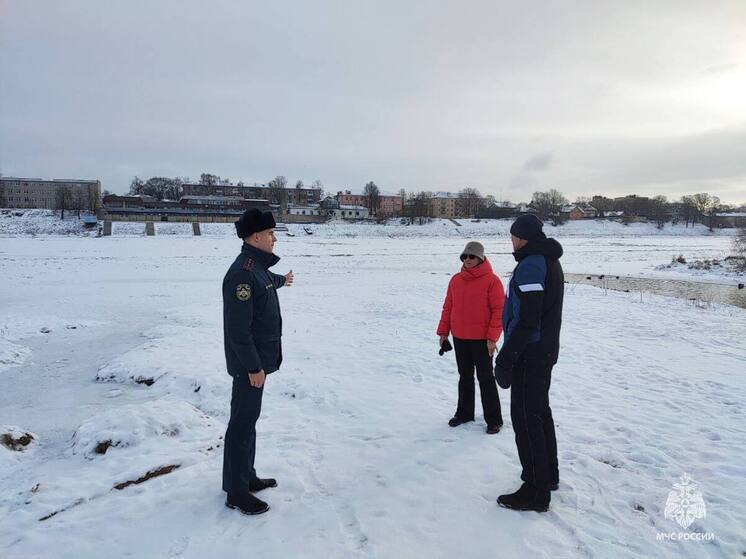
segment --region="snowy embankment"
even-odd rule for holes
[[[280,291],[285,327],[283,368],[268,379],[259,431],[257,472],[279,478],[279,487],[262,493],[273,508],[266,517],[248,518],[224,508],[221,490],[222,436],[229,408],[230,379],[224,371],[220,283],[239,246],[230,236],[196,238],[15,239],[3,245],[0,334],[27,352],[24,360],[0,371],[0,424],[36,436],[26,450],[0,449],[0,557],[36,556],[97,557],[103,548],[110,557],[214,556],[301,557],[656,557],[734,557],[746,552],[746,427],[744,386],[746,311],[725,305],[701,309],[680,300],[604,291],[586,286],[567,286],[561,360],[554,370],[551,395],[558,435],[561,483],[548,514],[518,513],[496,507],[496,495],[517,488],[519,469],[509,414],[509,391],[500,391],[506,427],[496,436],[487,436],[480,421],[454,430],[446,425],[457,403],[454,355],[437,356],[434,331],[449,275],[455,270],[463,239],[336,239],[280,237],[278,273],[293,268],[297,285]],[[659,541],[658,534],[684,531],[663,513],[672,486],[686,473],[698,483],[708,512],[685,531],[714,534],[712,541]],[[590,242],[567,240],[569,258],[585,250],[584,264],[595,261]],[[497,271],[509,270],[513,260],[507,252],[490,254]]]
[[[306,226],[315,234],[326,237],[396,238],[407,237],[469,237],[482,238],[510,236],[509,232],[513,219],[475,220],[457,219],[458,227],[453,221],[445,219],[436,219],[421,225],[403,225],[397,218],[385,224],[332,222],[325,224]],[[732,235],[728,230],[709,231],[705,226],[698,224],[688,227],[682,224],[673,226],[669,224],[660,230],[653,223],[634,223],[626,225],[616,221],[602,220],[569,221],[561,226],[544,225],[547,236],[566,237],[624,237],[647,236],[697,236]],[[301,229],[297,226],[289,225],[288,228]]]
[[[668,224],[661,230],[651,223],[635,223],[627,225],[618,222],[602,220],[569,221],[561,226],[545,225],[546,234],[560,239],[568,254],[566,270],[578,273],[632,275],[659,278],[684,279],[735,284],[743,281],[745,275],[728,265],[694,269],[686,265],[670,265],[673,259],[681,255],[689,262],[711,260],[724,261],[733,251],[731,242],[736,230],[718,230],[711,232],[703,225],[685,226]],[[510,252],[509,230],[512,220],[457,220],[460,226],[448,219],[437,219],[422,225],[404,225],[396,218],[385,224],[337,221],[313,225],[289,224],[287,233],[278,231],[279,238],[302,240],[311,247],[325,241],[337,241],[340,247],[357,247],[361,245],[378,250],[392,240],[422,241],[428,246],[460,250],[454,246],[469,239],[484,242],[489,254]],[[0,217],[0,237],[22,238],[32,236],[51,238],[62,236],[96,237],[98,231],[86,229],[76,217],[69,217],[62,221],[47,210],[2,210]],[[192,224],[156,222],[156,237],[184,238],[193,237]],[[138,222],[114,222],[112,235],[119,239],[145,236],[145,224]],[[202,223],[201,228],[203,237],[233,239],[236,231],[231,223]]]
[[[43,236],[95,236],[97,232],[96,228],[90,229],[86,228],[74,212],[68,212],[64,220],[57,215],[51,210],[33,209],[0,209],[0,237]]]
[[[405,225],[397,218],[382,224],[336,220],[321,224],[288,224],[289,231],[296,235],[306,235],[305,229],[322,238],[379,238],[468,237],[481,238],[508,235],[512,219],[479,220],[461,219],[455,220],[459,225],[448,219],[435,219],[421,225]],[[620,222],[600,219],[596,220],[570,221],[560,226],[546,225],[548,235],[560,237],[706,236],[733,235],[734,230],[718,230],[711,232],[704,225],[696,224],[691,226],[666,224],[661,230],[652,223],[634,223],[625,225]],[[12,237],[34,235],[72,235],[91,236],[96,234],[96,230],[86,229],[81,221],[71,212],[63,221],[50,210],[16,210],[0,209],[0,237]],[[193,236],[192,227],[190,223],[155,222],[156,235]],[[145,236],[145,228],[142,222],[113,222],[113,235]],[[203,235],[215,235],[234,236],[235,230],[231,223],[202,223]]]

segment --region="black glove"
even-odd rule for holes
[[[512,371],[496,363],[495,368],[494,374],[498,385],[504,389],[510,388],[512,379]]]
[[[453,348],[448,338],[446,338],[443,343],[442,343],[439,351],[439,355],[442,356],[447,352],[452,350]]]

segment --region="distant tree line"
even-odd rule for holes
[[[151,196],[159,200],[177,200],[181,198],[183,191],[183,185],[186,180],[179,178],[157,177],[152,177],[144,181],[137,176],[131,181],[129,192],[130,195],[146,195]]]
[[[622,211],[626,217],[645,217],[654,221],[660,229],[668,222],[677,223],[683,221],[687,227],[692,223],[703,222],[712,229],[717,213],[733,209],[729,206],[721,203],[720,198],[705,192],[683,196],[677,201],[669,202],[666,196],[660,195],[649,197],[633,195],[612,199],[602,196],[593,196],[589,202],[599,213],[603,217],[608,211]]]
[[[579,198],[573,203],[582,206],[591,205],[602,218],[609,212],[622,212],[627,220],[642,217],[652,220],[661,228],[665,223],[682,221],[687,225],[702,221],[712,229],[718,213],[732,208],[721,203],[718,197],[705,192],[681,197],[678,201],[670,201],[663,195],[648,197],[635,195],[613,198],[597,195],[590,198]],[[507,204],[498,204],[493,195],[483,196],[477,188],[465,187],[458,192],[455,201],[455,213],[457,217],[483,217],[488,218],[511,217],[517,214],[518,209]],[[182,196],[184,183],[190,180],[185,178],[152,177],[144,181],[136,176],[131,182],[129,191],[131,195],[148,195],[160,200],[177,200]],[[544,219],[556,224],[562,224],[568,216],[560,210],[568,203],[568,199],[557,189],[534,192],[528,206]],[[432,218],[434,213],[432,200],[436,196],[429,191],[409,192],[401,189],[398,193],[403,203],[402,216],[411,220]],[[279,174],[268,182],[269,202],[284,207],[288,199],[288,179]],[[376,183],[371,180],[365,184],[363,191],[365,203],[373,217],[380,209],[381,193]],[[61,192],[58,196],[58,210],[95,208],[90,201],[74,200],[70,193]],[[211,173],[201,173],[199,183],[207,185],[230,185],[230,180]],[[324,198],[323,184],[316,179],[310,187],[320,189]],[[295,188],[304,188],[303,180],[296,180]],[[244,186],[243,182],[238,182],[237,186]]]

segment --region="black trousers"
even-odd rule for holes
[[[224,440],[223,483],[223,490],[231,494],[244,493],[248,492],[250,483],[256,480],[257,476],[254,467],[256,447],[256,424],[261,412],[263,388],[255,388],[250,385],[248,374],[241,377],[234,377],[233,382],[230,417]]]
[[[488,425],[502,425],[503,421],[497,386],[493,371],[492,360],[487,349],[486,340],[465,340],[454,337],[454,347],[459,375],[458,392],[458,404],[455,416],[465,419],[473,419],[475,410],[475,396],[474,373],[475,369],[479,384],[482,406],[485,420]]]
[[[523,357],[518,362],[513,371],[511,390],[511,416],[519,457],[522,467],[522,480],[542,490],[548,490],[550,485],[559,482],[557,447],[554,422],[549,402],[549,391],[551,380],[551,373],[553,365],[549,359]]]

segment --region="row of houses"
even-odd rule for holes
[[[110,212],[115,209],[138,208],[154,208],[158,204],[165,208],[192,208],[203,212],[210,209],[230,211],[239,207],[267,207],[279,215],[288,216],[290,221],[323,221],[327,219],[362,219],[395,217],[406,215],[409,209],[401,195],[383,193],[377,196],[375,207],[371,209],[371,200],[368,196],[340,190],[336,195],[320,199],[320,189],[297,187],[280,191],[261,185],[250,186],[226,184],[211,185],[187,183],[183,185],[183,195],[178,202],[159,202],[149,197],[111,195],[104,198],[104,206]],[[466,211],[461,197],[457,194],[446,192],[435,192],[428,197],[425,216],[436,218],[458,218],[475,217],[475,213]],[[527,211],[525,205],[515,205],[516,211]]]
[[[322,222],[333,218],[352,219],[367,219],[370,211],[364,206],[341,204],[334,198],[328,198],[317,204],[298,204],[290,201],[283,207],[266,199],[260,198],[246,198],[231,192],[229,195],[208,194],[192,195],[184,195],[178,201],[160,200],[148,195],[108,195],[103,198],[103,207],[107,217],[114,219],[159,219],[163,221],[178,220],[191,216],[212,221],[225,221],[235,218],[248,209],[255,208],[265,211],[273,211],[283,221],[310,222]],[[194,188],[188,192],[195,192]]]
[[[192,213],[196,215],[235,216],[252,207],[273,211],[287,221],[310,222],[322,222],[330,219],[365,220],[374,217],[389,217],[405,215],[408,210],[407,204],[400,202],[402,197],[385,195],[388,199],[399,198],[381,205],[374,214],[367,206],[368,198],[347,192],[326,197],[318,203],[303,204],[289,202],[283,207],[260,198],[244,198],[240,196],[194,195],[183,196],[179,201],[159,201],[149,196],[125,196],[111,195],[104,198],[104,206],[109,213],[120,215],[125,213],[136,214],[159,212],[163,215]],[[446,193],[438,193],[427,200],[426,217],[454,219],[473,216],[464,214],[459,196]],[[602,217],[609,219],[627,218],[644,221],[646,216],[630,215],[621,210],[615,211],[607,210],[602,213],[586,202],[562,206],[558,215],[567,220],[595,219]],[[513,204],[509,202],[502,202],[491,207],[480,209],[475,217],[508,218],[527,213],[537,213],[530,204]],[[732,212],[710,216],[700,221],[714,227],[746,227],[746,213]],[[672,215],[665,218],[670,221]]]
[[[217,184],[183,183],[182,196],[178,201],[159,201],[148,195],[108,195],[103,200],[104,209],[120,214],[131,213],[152,213],[157,209],[163,210],[164,215],[192,210],[198,213],[237,213],[251,207],[271,209],[278,213],[292,216],[324,218],[367,219],[373,215],[380,217],[402,216],[405,212],[405,202],[401,195],[383,193],[377,197],[377,207],[371,210],[368,196],[346,190],[321,200],[321,188],[301,187],[275,189],[266,184]],[[99,180],[40,179],[32,178],[0,177],[0,205],[17,208],[78,209],[95,212],[101,204],[101,184]],[[429,217],[442,218],[475,217],[466,211],[458,194],[447,192],[435,192],[428,199]],[[571,219],[595,216],[587,208],[569,210]],[[519,213],[528,209],[517,205],[512,207]]]
[[[271,210],[287,221],[324,221],[337,218],[355,220],[401,216],[445,218],[505,218],[536,211],[529,205],[504,202],[486,204],[484,199],[472,200],[450,192],[428,193],[425,198],[417,197],[404,200],[400,194],[379,193],[373,209],[369,197],[346,190],[321,199],[322,189],[302,186],[275,188],[265,184],[218,184],[184,183],[180,200],[161,200],[145,195],[108,195],[101,199],[101,182],[97,180],[0,177],[0,207],[80,210],[105,214],[114,219],[188,219],[192,216],[219,221],[233,219],[249,208]],[[629,211],[600,211],[588,203],[567,204],[559,210],[559,216],[571,220],[606,218],[653,218],[643,210],[647,197],[628,196],[614,199],[597,198],[616,205],[630,205]],[[746,227],[746,212],[731,212],[694,218],[712,227]],[[675,220],[680,217],[673,203],[665,215],[657,215],[654,219]]]

